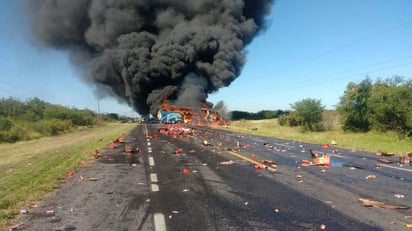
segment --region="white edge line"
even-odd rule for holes
[[[401,170],[405,171],[412,172],[412,169],[408,169],[397,167],[384,164],[378,164],[378,166],[380,166],[394,169]]]

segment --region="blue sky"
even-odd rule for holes
[[[412,0],[406,0],[290,0],[278,0],[268,18],[268,28],[247,47],[247,61],[240,76],[228,87],[220,89],[217,93],[210,95],[208,100],[214,103],[223,100],[229,109],[255,112],[260,110],[291,109],[289,105],[306,98],[320,99],[327,109],[333,109],[349,82],[359,82],[369,76],[372,80],[399,75],[408,79],[412,79]],[[34,96],[49,102],[71,107],[97,109],[97,100],[90,85],[81,81],[78,73],[68,60],[67,54],[59,51],[39,49],[32,45],[28,38],[28,29],[24,19],[24,13],[19,6],[19,1],[11,0],[1,0],[0,8],[0,97],[16,97],[24,100]],[[125,115],[135,115],[132,109],[125,105],[120,105],[113,99],[104,99],[99,102],[101,112],[114,112]]]

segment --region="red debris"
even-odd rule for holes
[[[254,169],[257,170],[263,168],[259,165],[254,165]]]

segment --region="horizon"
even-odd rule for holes
[[[381,0],[377,1],[358,1],[332,2],[324,0],[317,0],[312,2],[290,1],[278,1],[274,4],[271,14],[267,17],[268,23],[266,30],[260,34],[247,46],[246,62],[239,77],[227,87],[222,88],[217,92],[209,95],[207,100],[216,105],[219,101],[223,101],[230,111],[258,112],[264,110],[289,110],[291,104],[306,98],[319,99],[326,109],[334,109],[349,82],[358,83],[369,76],[372,81],[389,78],[396,75],[402,76],[406,79],[411,79],[412,67],[412,50],[409,41],[412,36],[412,2],[406,0],[394,1]],[[80,79],[81,72],[70,63],[67,51],[61,51],[36,47],[30,40],[29,29],[22,9],[19,5],[22,1],[5,0],[1,2],[0,17],[2,36],[0,36],[0,98],[14,97],[23,100],[36,97],[47,102],[64,106],[97,111],[99,106],[102,113],[117,113],[121,115],[138,115],[130,107],[123,105],[113,98],[97,99],[94,87]]]

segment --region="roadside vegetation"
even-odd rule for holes
[[[108,146],[113,138],[130,130],[137,124],[133,123],[107,123],[98,127],[87,128],[77,132],[54,136],[41,138],[34,140],[0,144],[0,230],[5,229],[13,218],[23,209],[29,209],[33,206],[48,193],[52,191],[58,187],[60,183],[66,179],[69,172],[74,172],[74,176],[77,169],[90,164],[93,160],[93,148],[100,150]]]
[[[338,141],[338,146],[375,152],[381,151],[402,154],[412,151],[412,80],[406,80],[398,75],[390,78],[373,82],[367,77],[359,83],[349,83],[335,110],[326,111],[320,100],[307,98],[291,104],[291,111],[272,111],[273,117],[260,118],[270,120],[250,121],[251,116],[244,112],[236,112],[237,117],[231,123],[230,129],[237,131],[288,139],[317,143],[329,143],[333,140]]]
[[[129,130],[137,124],[133,123],[119,123],[133,121],[133,119],[119,116],[115,113],[99,114],[87,109],[81,110],[48,103],[36,98],[30,99],[24,102],[13,98],[2,99],[0,101],[0,226],[0,230],[6,229],[12,219],[23,209],[28,209],[35,204],[46,194],[56,188],[66,178],[66,174],[91,163],[94,149],[100,149],[108,145],[113,138]]]
[[[37,139],[43,137],[59,135],[83,129],[88,127],[99,126],[106,122],[123,121],[127,121],[131,118],[122,117],[114,113],[102,114],[98,114],[88,109],[84,109],[68,108],[63,106],[51,104],[43,101],[38,98],[33,98],[23,102],[17,99],[11,98],[2,98],[0,101],[0,143],[10,143],[27,140]]]

